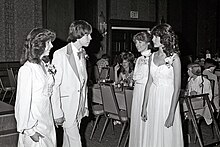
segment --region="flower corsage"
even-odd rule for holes
[[[165,60],[165,62],[168,68],[170,68],[172,66],[173,62],[173,56],[169,56],[171,57],[166,57]]]
[[[142,57],[144,58],[141,57],[138,62],[138,64],[142,65],[143,64],[148,64],[148,58]]]
[[[54,75],[56,74],[56,69],[54,65],[52,64],[47,64],[46,67],[48,69],[48,73]]]

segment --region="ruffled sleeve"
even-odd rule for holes
[[[24,65],[19,69],[17,85],[16,101],[15,106],[15,116],[17,123],[17,131],[21,133],[24,133],[30,136],[34,135],[35,132],[33,128],[37,124],[37,120],[35,120],[33,116],[31,111],[32,99],[32,77],[33,79],[32,71],[30,67],[26,65]]]

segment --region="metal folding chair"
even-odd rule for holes
[[[10,85],[13,89],[14,86],[16,92],[16,88],[17,84],[15,76],[12,68],[10,68],[8,69],[7,70],[8,75],[9,79]],[[13,94],[10,99],[9,103],[10,105],[14,97],[14,94]]]
[[[214,128],[215,128],[218,139],[218,143],[220,140],[220,133],[219,128],[214,115],[212,106],[208,96],[208,94],[201,94],[199,95],[185,96],[183,97],[187,107],[189,116],[191,118],[193,126],[194,129],[200,145],[202,147],[204,147],[203,139],[202,138],[202,134],[200,133],[197,120],[196,121],[195,110],[197,108],[194,108],[192,103],[192,99],[197,98],[203,98],[203,99],[207,105],[208,108],[210,112],[212,120],[214,124]]]
[[[7,93],[10,92],[12,93],[10,99],[9,103],[10,103],[14,95],[16,88],[14,87],[9,86],[5,86],[5,85],[2,79],[0,77],[0,85],[3,92],[4,90],[4,92],[3,96],[1,100],[4,101]]]
[[[100,85],[101,89],[101,93],[102,97],[104,111],[106,119],[104,126],[102,130],[101,135],[99,139],[99,142],[101,142],[103,136],[106,128],[109,121],[110,120],[116,120],[121,122],[122,126],[122,128],[118,142],[117,147],[119,147],[125,130],[127,125],[129,124],[129,119],[125,110],[120,110],[119,107],[116,97],[113,85],[112,84],[102,83]]]

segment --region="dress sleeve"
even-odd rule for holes
[[[36,127],[37,122],[34,118],[31,111],[32,99],[32,73],[31,68],[26,66],[22,66],[19,71],[18,75],[16,99],[15,108],[15,116],[17,123],[17,131],[21,133],[25,133],[30,136],[34,135],[35,131],[34,130],[35,125]]]
[[[52,106],[53,114],[54,119],[57,119],[63,117],[63,111],[61,107],[61,101],[60,86],[62,82],[63,71],[62,66],[62,61],[61,57],[59,57],[60,55],[55,52],[53,58],[52,63],[55,67],[57,71],[54,77],[55,79],[55,83],[53,87],[53,93],[51,97],[51,102]]]
[[[212,90],[210,82],[208,79],[205,79],[204,82],[204,93],[209,93],[209,99],[212,100]]]

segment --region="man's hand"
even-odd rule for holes
[[[55,122],[55,124],[58,128],[58,125],[62,125],[65,120],[64,117],[59,118],[54,120]]]
[[[44,138],[40,133],[36,132],[35,133],[32,137],[31,135],[30,138],[35,142],[39,142],[40,137],[43,138]]]
[[[146,108],[142,108],[141,117],[141,118],[145,123],[147,120],[147,109]]]

